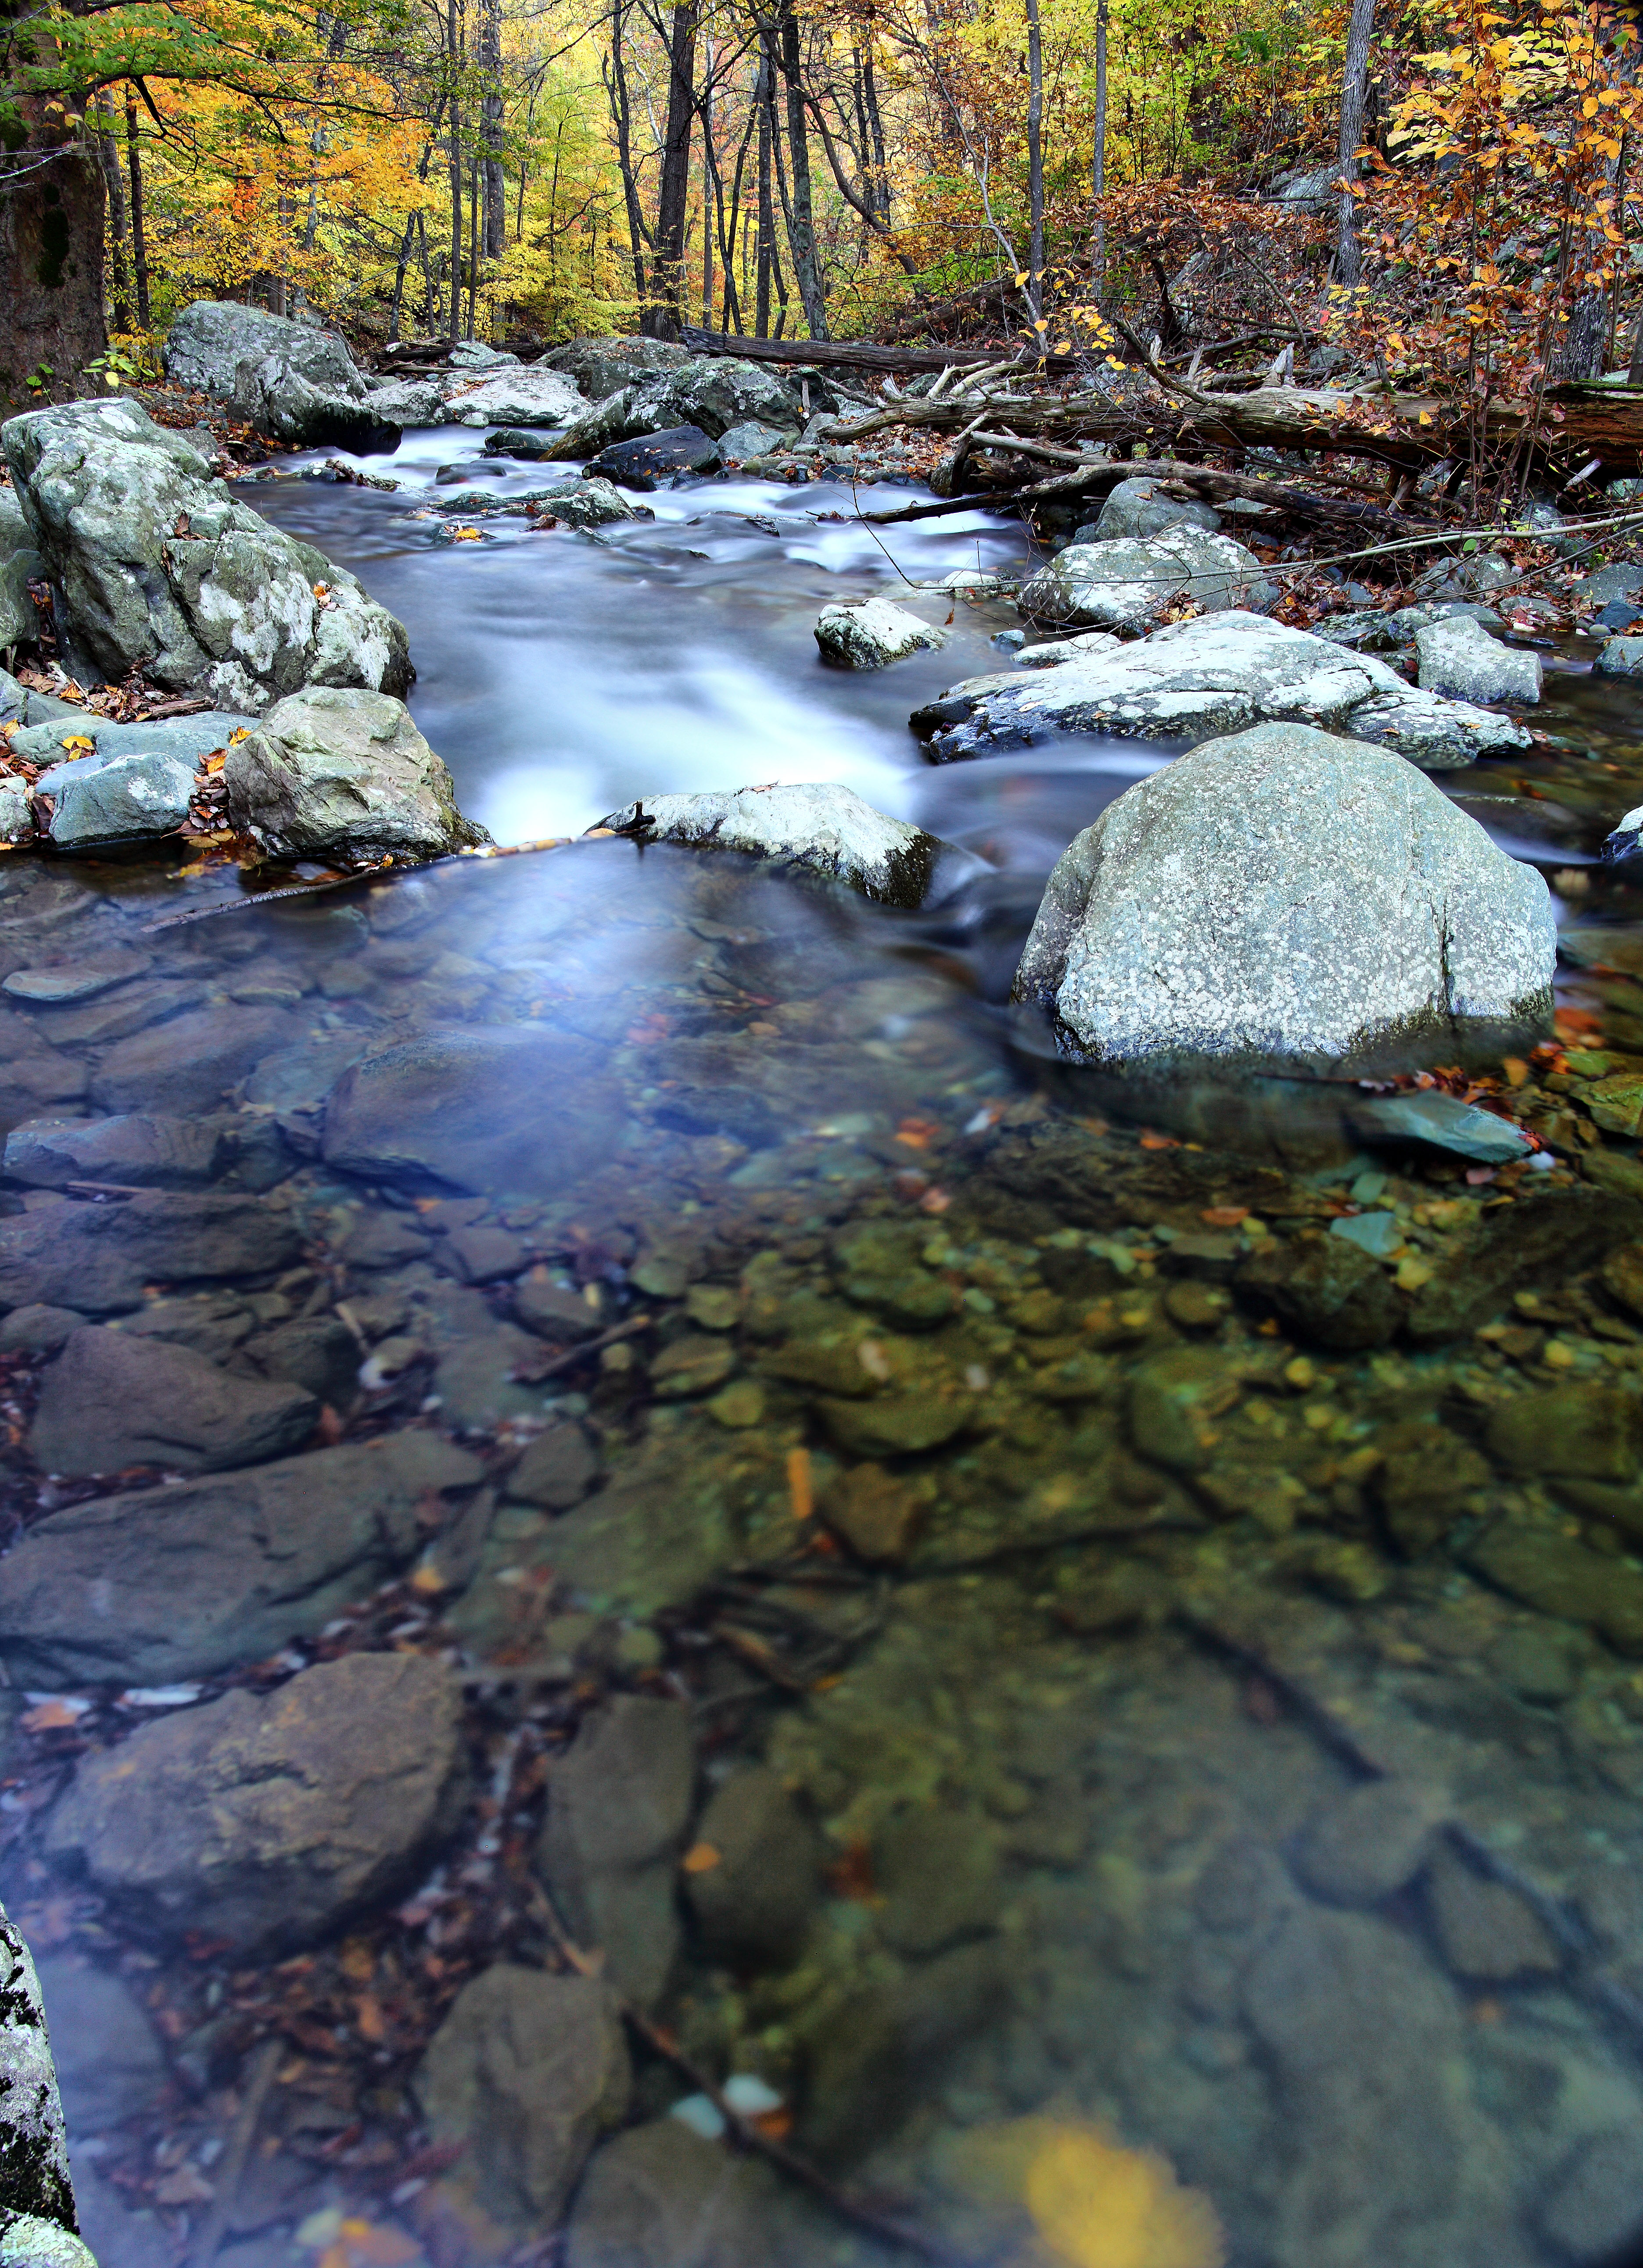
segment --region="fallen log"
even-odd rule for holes
[[[936,374],[947,368],[969,369],[993,364],[1022,350],[1018,342],[936,348],[880,344],[873,342],[760,340],[682,325],[682,341],[693,352],[733,356],[751,361],[822,368],[857,368],[892,374],[903,371]],[[1059,376],[1077,372],[1085,357],[1050,354],[1041,363],[1035,356],[1030,367]]]
[[[1234,498],[1271,505],[1301,519],[1359,530],[1398,535],[1443,531],[1439,523],[1414,519],[1366,500],[1317,493],[1269,481],[1178,460],[1114,459],[1095,461],[1068,474],[1003,493],[981,491],[888,512],[862,515],[874,525],[890,525],[983,508],[1013,509],[1020,504],[1101,494],[1127,479],[1141,478],[1190,490],[1207,500]]]

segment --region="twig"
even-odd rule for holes
[[[651,1328],[652,1319],[648,1314],[640,1314],[602,1333],[580,1342],[543,1366],[529,1365],[529,1382],[534,1384],[558,1374],[586,1357],[597,1353],[609,1345]]]
[[[246,2165],[285,2043],[276,2033],[263,2041],[252,2058],[242,2099],[214,2180],[215,2198],[188,2257],[188,2268],[211,2268],[227,2233]]]
[[[844,2220],[880,2240],[917,2254],[938,2268],[971,2268],[971,2264],[939,2239],[883,2214],[830,2181],[807,2159],[734,2110],[714,2082],[667,2032],[612,1987],[615,2007],[630,2029],[711,2102],[740,2147],[763,2156]],[[545,1889],[532,1881],[530,1904],[562,1957],[578,1976],[602,1977],[602,1956],[587,1953],[571,1940]]]

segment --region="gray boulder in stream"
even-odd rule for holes
[[[796,431],[800,421],[793,396],[785,383],[770,371],[735,357],[693,357],[610,394],[565,431],[555,453],[566,459],[591,458],[618,443],[689,425],[713,439],[752,418],[789,431]]]
[[[173,324],[164,349],[166,372],[174,384],[205,393],[270,438],[302,446],[339,446],[361,453],[392,452],[400,432],[372,394],[339,334],[235,303],[201,300],[184,309]]]
[[[600,826],[615,833],[698,848],[731,850],[803,868],[841,882],[880,902],[911,908],[925,902],[944,852],[953,860],[965,858],[922,829],[878,812],[847,787],[824,783],[748,787],[736,792],[645,797],[601,821]]]
[[[403,703],[384,694],[316,686],[278,703],[251,735],[228,747],[224,767],[231,821],[275,855],[413,860],[435,857],[490,841],[488,834],[459,813],[451,773],[418,731]]]
[[[1255,594],[1261,578],[1258,560],[1228,535],[1181,524],[1145,538],[1120,537],[1071,545],[1047,563],[1023,585],[1019,600],[1023,615],[1052,625],[1136,632],[1151,626],[1177,599],[1190,599],[1205,615],[1241,607]]]
[[[1292,724],[1273,724],[1209,743],[1131,788],[1073,841],[1052,873],[1016,978],[1015,998],[1048,1013],[1062,1052],[1075,1060],[1131,1067],[1176,1057],[1320,1067],[1372,1057],[1378,1043],[1418,1035],[1447,1048],[1477,1035],[1543,1024],[1550,1018],[1557,934],[1545,882],[1534,869],[1512,859],[1420,773],[1388,751]]]
[[[411,677],[405,630],[370,599],[355,578],[240,504],[190,442],[155,425],[134,402],[75,402],[16,416],[0,432],[23,514],[60,593],[72,635],[97,667],[115,680],[139,667],[168,690],[203,695],[220,709],[258,714],[284,696],[314,684],[402,693]]]
[[[45,567],[14,494],[0,489],[0,652],[20,644],[33,644],[36,636],[36,616],[28,585],[45,576]]]

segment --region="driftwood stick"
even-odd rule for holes
[[[250,2059],[243,2095],[214,2178],[215,2198],[188,2257],[188,2268],[211,2268],[229,2228],[240,2183],[284,2049],[284,2043],[277,2034],[264,2040]]]

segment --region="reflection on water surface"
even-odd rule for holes
[[[740,550],[719,511],[812,508],[816,494],[706,486],[656,498],[663,519],[610,548],[538,535],[436,550],[402,499],[309,488],[276,498],[409,622],[424,725],[497,833],[562,831],[644,792],[823,774],[991,852],[1003,872],[976,899],[912,918],[741,863],[597,841],[161,925],[235,893],[232,878],[10,861],[0,879],[5,968],[72,962],[95,986],[0,1015],[9,1125],[0,1336],[9,1425],[0,1646],[11,1679],[0,1888],[41,1959],[89,2234],[107,2268],[160,2268],[211,2235],[238,2268],[564,2259],[586,2268],[942,2259],[1014,2268],[1499,2268],[1630,2259],[1643,2213],[1643,1484],[1639,1484],[1640,968],[1629,885],[1581,863],[1635,790],[1636,749],[1607,689],[1563,680],[1548,752],[1467,783],[1552,847],[1573,961],[1562,1042],[1501,1074],[1558,1165],[1489,1168],[1417,1142],[1366,1151],[1331,1111],[1269,1107],[1271,1141],[1230,1143],[1216,1097],[1182,1097],[1184,1138],[1037,1064],[997,1008],[1044,868],[1146,755],[1069,744],[925,774],[900,720],[991,653],[984,614],[939,654],[863,681],[822,674],[806,651],[814,605],[867,567],[835,524]],[[715,2139],[728,2106],[822,2172],[830,2199]],[[921,535],[920,571],[961,563],[952,534]],[[842,2200],[912,2233],[912,2253],[847,2217]]]

